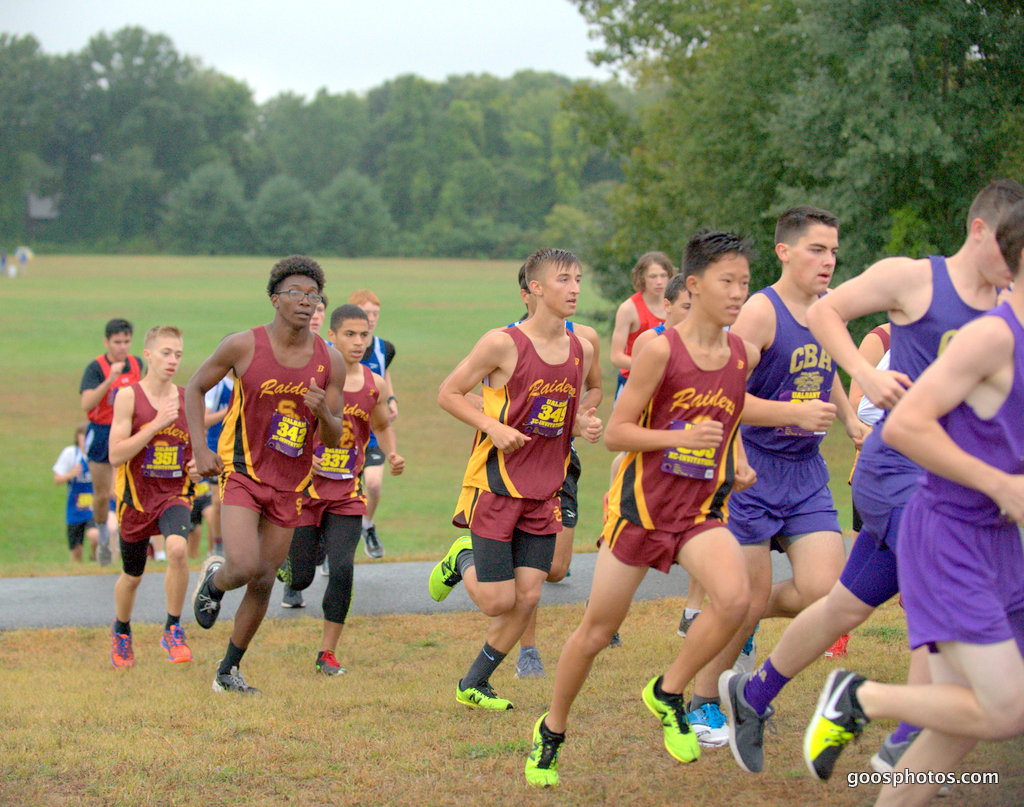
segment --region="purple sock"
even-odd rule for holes
[[[905,722],[900,722],[896,730],[890,736],[890,741],[895,744],[904,742],[910,738],[910,735],[920,731],[921,728]]]
[[[791,679],[784,676],[775,669],[769,657],[752,675],[744,689],[744,697],[750,706],[763,716],[766,712],[770,704],[783,688]]]

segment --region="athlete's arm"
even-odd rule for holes
[[[676,447],[695,449],[716,448],[721,444],[724,432],[722,423],[715,420],[702,421],[685,430],[656,430],[640,426],[638,421],[650,402],[664,374],[670,353],[670,348],[667,339],[656,339],[634,357],[633,368],[613,410],[605,434],[605,446],[612,451],[653,451]]]
[[[865,359],[869,363],[876,367],[881,361],[885,353],[885,347],[880,337],[875,332],[869,332],[861,342],[858,351]],[[849,393],[849,399],[852,407],[856,411],[864,394],[859,384],[851,378],[851,385]]]
[[[121,375],[127,360],[111,364],[110,373],[95,386],[81,391],[81,408],[87,413],[97,406],[109,391],[113,383]],[[87,379],[83,377],[83,384],[88,383]]]
[[[378,395],[378,401],[371,413],[371,428],[388,460],[391,475],[400,475],[404,470],[405,461],[397,452],[397,437],[391,425],[391,419],[386,400],[381,400]],[[380,376],[373,374],[379,390],[383,388],[385,382]]]
[[[749,488],[753,486],[757,479],[756,471],[750,465],[747,458],[743,441],[741,436],[736,435],[737,455],[736,465],[733,480],[733,491],[741,491]]]
[[[485,378],[489,377],[491,387],[502,387],[515,368],[518,357],[518,352],[511,337],[502,331],[490,331],[481,338],[469,354],[442,383],[438,396],[438,402],[442,409],[468,425],[488,435],[500,451],[512,451],[524,445],[530,438],[526,435],[475,408],[465,396]]]
[[[939,419],[964,401],[982,416],[991,416],[1005,400],[1013,380],[1014,364],[1014,339],[1006,323],[994,317],[983,317],[962,327],[940,357],[926,370],[889,415],[882,432],[883,440],[922,467],[966,487],[977,490],[988,496],[1014,521],[1024,524],[1024,476],[1006,474],[960,448],[939,423]]]
[[[347,371],[345,362],[339,351],[329,349],[328,353],[331,364],[331,371],[326,389],[321,390],[311,377],[309,389],[304,397],[304,403],[317,418],[320,438],[324,445],[336,446],[344,433],[343,408],[344,387]]]
[[[874,264],[861,274],[845,282],[832,292],[818,299],[808,310],[807,317],[810,329],[821,345],[858,384],[875,404],[890,409],[911,385],[911,379],[903,373],[892,371],[880,371],[860,354],[845,324],[859,317],[883,311],[889,312],[890,318],[910,319],[906,297],[920,290],[929,278],[925,277],[920,262],[905,258],[887,258]]]
[[[858,418],[856,410],[851,403],[840,380],[838,373],[836,373],[833,380],[833,384],[830,393],[830,399],[837,407],[837,416],[844,425],[847,435],[859,450],[871,429]]]
[[[580,402],[580,409],[586,410],[592,408],[596,409],[600,404],[603,398],[602,381],[600,362],[600,343],[597,332],[594,328],[575,322],[574,333],[582,340],[589,343],[593,349],[592,357],[584,381],[585,392]]]
[[[612,365],[620,369],[630,369],[632,358],[625,353],[629,334],[639,327],[639,316],[635,305],[631,299],[627,299],[619,307],[616,313],[615,322],[611,340],[610,359]]]
[[[573,429],[573,436],[581,436],[589,442],[596,443],[601,438],[602,420],[596,417],[596,405],[585,406],[587,399],[587,393],[585,393],[578,406]],[[580,341],[584,354],[584,362],[583,373],[585,379],[589,377],[589,369],[595,362],[594,347],[586,338]]]
[[[230,334],[218,346],[213,353],[196,371],[187,383],[184,396],[185,410],[195,462],[199,473],[206,477],[216,476],[223,471],[223,463],[219,456],[207,446],[205,419],[205,393],[219,382],[233,368],[239,378],[252,359],[255,344],[252,331]]]
[[[394,391],[392,379],[389,369],[385,369],[383,382],[385,386],[385,404],[388,410],[390,420],[393,421],[398,417],[398,407],[397,398]]]

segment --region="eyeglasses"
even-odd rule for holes
[[[293,302],[299,302],[304,298],[309,301],[314,307],[325,301],[323,296],[316,292],[304,292],[298,289],[290,288],[284,290],[280,290],[275,294],[282,295],[287,295]]]

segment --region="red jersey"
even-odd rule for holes
[[[732,488],[738,451],[737,434],[746,391],[747,356],[743,340],[731,333],[727,333],[730,355],[722,369],[705,372],[695,364],[676,329],[670,327],[660,338],[668,338],[670,353],[663,376],[639,422],[641,426],[652,429],[684,429],[690,424],[711,419],[723,423],[723,441],[716,449],[692,450],[679,448],[644,452],[628,452],[609,491],[609,508],[612,514],[649,529],[676,532],[709,519],[727,520],[727,500]]]
[[[463,482],[463,493],[453,520],[456,526],[465,526],[468,503],[473,491],[482,490],[510,497],[540,500],[549,499],[561,488],[568,467],[570,445],[583,379],[583,346],[574,333],[566,331],[570,345],[567,361],[553,366],[540,358],[530,339],[516,326],[504,330],[514,340],[518,353],[516,368],[501,389],[483,385],[484,413],[530,436],[524,446],[510,453],[499,451],[485,433],[477,432]]]
[[[176,420],[156,433],[144,448],[128,461],[118,467],[115,490],[120,507],[128,507],[141,512],[159,512],[168,501],[181,498],[187,504],[192,497],[192,484],[185,469],[186,464],[193,458],[185,412],[183,388],[175,385],[179,399],[179,411]],[[157,417],[157,411],[148,398],[140,383],[131,385],[135,395],[130,434],[135,434]]]
[[[306,491],[310,498],[326,500],[331,503],[330,511],[343,515],[362,515],[366,513],[365,499],[359,480],[365,460],[365,452],[370,436],[371,413],[379,401],[380,391],[373,378],[373,373],[368,367],[360,365],[363,372],[363,387],[357,392],[344,392],[343,434],[336,448],[326,448],[317,436],[313,453],[322,458],[321,471],[313,474]],[[333,507],[334,502],[342,502],[342,507]]]
[[[633,345],[640,334],[665,322],[664,318],[660,318],[651,312],[644,300],[642,292],[636,292],[629,299],[634,303],[639,319],[639,325],[637,330],[631,331],[628,335],[625,350],[626,355],[632,356]],[[624,368],[620,372],[623,378],[628,378],[630,368]]]
[[[123,387],[139,382],[142,377],[141,363],[137,357],[130,355],[126,358],[125,370],[112,383],[107,393],[87,415],[88,421],[100,425],[111,425],[113,418],[113,402],[118,390]],[[111,364],[105,354],[94,358],[94,364],[98,365],[104,381],[111,373]],[[100,384],[95,384],[92,388]]]
[[[254,353],[250,364],[240,379],[236,376],[231,399],[218,444],[218,452],[224,464],[224,473],[239,473],[279,491],[300,491],[306,486],[311,468],[312,448],[318,421],[303,401],[312,377],[321,389],[326,389],[330,378],[331,363],[326,343],[315,335],[312,358],[304,367],[286,367],[277,362],[265,326],[254,328]]]

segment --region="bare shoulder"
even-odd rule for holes
[[[754,293],[743,306],[734,324],[730,327],[730,331],[736,334],[745,340],[752,343],[760,350],[766,349],[774,338],[776,326],[776,313],[771,301],[765,294]]]
[[[597,349],[599,345],[599,337],[597,331],[593,327],[576,322],[573,322],[573,332],[582,340],[589,342]]]

